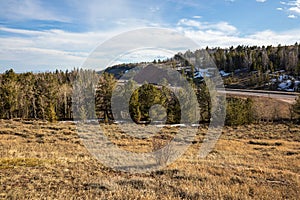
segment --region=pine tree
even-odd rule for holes
[[[201,85],[197,87],[197,98],[199,105],[200,109],[200,113],[201,121],[209,121],[211,117],[211,106],[212,108],[211,102],[212,104],[210,94],[208,88],[205,83],[202,83]]]
[[[292,108],[294,113],[296,114],[298,119],[300,119],[300,95],[299,95],[296,100],[295,104],[293,104]]]
[[[95,105],[96,107],[96,114],[98,117],[99,118],[104,118],[105,122],[108,122],[108,120],[112,120],[113,118],[113,116],[111,108],[111,103],[112,93],[116,85],[116,80],[112,74],[105,73],[100,76],[97,87],[96,88]]]
[[[129,106],[129,111],[131,119],[136,123],[139,123],[141,120],[141,113],[139,99],[139,93],[137,89],[136,91],[134,91],[130,99]]]
[[[0,93],[1,99],[0,99],[2,103],[1,106],[1,111],[2,117],[10,119],[16,117],[17,106],[18,96],[20,90],[20,86],[17,81],[17,74],[11,69],[6,71],[2,77],[1,85],[0,86]]]
[[[47,111],[48,111],[47,116],[47,120],[51,122],[53,122],[57,121],[57,118],[55,110],[54,105],[50,103],[49,107]]]

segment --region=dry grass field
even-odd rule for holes
[[[205,159],[199,159],[197,155],[206,131],[206,127],[200,127],[197,135],[186,153],[175,162],[163,169],[151,173],[135,174],[113,170],[103,165],[90,155],[77,134],[75,125],[71,123],[51,123],[39,121],[23,121],[1,120],[0,125],[0,199],[274,199],[299,199],[300,193],[300,125],[289,126],[285,124],[264,124],[233,127],[224,127],[222,134],[213,151]],[[122,148],[138,152],[149,151],[154,148],[150,138],[142,141],[122,135],[115,125],[106,125],[110,139]],[[163,134],[167,136],[173,133],[171,128]]]
[[[253,110],[255,117],[256,120],[261,121],[265,121],[272,122],[277,120],[281,120],[283,119],[288,120],[292,118],[295,118],[295,114],[292,111],[292,104],[283,100],[274,99],[265,97],[261,97],[251,96],[251,99],[253,103]],[[230,95],[230,94],[226,96],[229,97],[237,97],[245,99],[250,97],[248,96],[238,95]]]

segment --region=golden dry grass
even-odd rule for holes
[[[103,165],[91,156],[76,133],[76,126],[71,123],[26,122],[2,120],[0,124],[0,199],[151,199],[299,199],[300,193],[300,126],[296,125],[292,127],[282,124],[271,124],[251,125],[236,127],[225,127],[220,138],[217,143],[215,148],[205,159],[199,159],[197,155],[206,131],[206,127],[201,127],[185,155],[164,169],[146,174],[137,174],[115,171]],[[106,126],[107,134],[111,140],[125,149],[140,152],[147,152],[154,148],[152,138],[143,140],[128,137],[114,125]],[[176,131],[172,129],[168,129],[163,133],[170,137]]]

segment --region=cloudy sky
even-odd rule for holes
[[[293,44],[300,41],[300,0],[189,0],[182,1],[176,0],[154,0],[150,1],[142,0],[91,0],[87,2],[78,0],[54,0],[50,1],[34,0],[0,0],[0,73],[11,68],[18,72],[31,71],[44,71],[58,69],[70,69],[81,66],[89,55],[98,45],[114,36],[134,29],[148,27],[169,28],[175,30],[197,42],[200,47],[227,47],[239,45],[264,45]]]

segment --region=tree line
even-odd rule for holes
[[[174,95],[163,82],[161,86],[147,83],[137,87],[135,80],[129,80],[128,84],[124,85],[122,89],[116,88],[117,84],[117,80],[112,74],[104,73],[100,75],[93,71],[77,70],[69,71],[62,71],[39,73],[25,73],[17,74],[12,70],[8,70],[0,76],[0,118],[5,119],[21,118],[24,119],[38,119],[51,121],[62,120],[93,119],[97,118],[107,122],[114,120],[114,115],[119,113],[112,113],[112,109],[111,100],[113,91],[116,91],[116,99],[129,95],[128,109],[130,118],[137,123],[142,122],[151,122],[152,119],[164,121],[169,124],[176,123],[182,123],[182,112],[185,112],[186,120],[192,119],[195,112],[189,105],[196,103],[199,107],[200,122],[209,122],[211,118],[211,113],[212,105],[210,92],[206,86],[205,82],[198,84],[191,82],[193,92],[196,94],[196,102],[186,100],[179,102],[178,98],[185,98],[187,91],[178,92],[179,96]],[[255,115],[251,98],[244,99],[232,97],[227,98],[226,124],[233,125],[248,124],[254,122]],[[293,107],[293,111],[296,115],[300,115],[300,98]],[[80,74],[87,75],[82,80],[75,79]],[[155,105],[159,105],[164,109],[150,109]],[[77,89],[75,84],[81,84]],[[90,106],[95,106],[94,110]]]
[[[29,72],[17,74],[11,69],[0,75],[0,119],[12,119],[16,118],[29,119],[38,119],[51,121],[62,120],[95,119],[100,119],[104,121],[113,121],[114,117],[112,111],[111,103],[112,91],[117,90],[116,98],[120,98],[129,95],[129,114],[131,119],[138,123],[141,121],[151,121],[151,117],[155,116],[156,120],[164,120],[168,123],[181,123],[183,115],[188,120],[193,117],[195,111],[190,108],[190,105],[196,105],[198,100],[200,104],[202,121],[208,120],[210,116],[209,110],[211,106],[208,90],[202,85],[198,88],[193,84],[193,91],[183,90],[178,92],[178,97],[167,88],[167,83],[162,83],[162,86],[144,83],[140,88],[134,80],[129,80],[122,90],[116,88],[117,80],[112,74],[104,73],[100,75],[94,71],[88,70],[58,71],[54,72],[34,73]],[[187,92],[195,92],[198,98],[191,102]],[[148,109],[157,104],[164,108],[165,112],[158,109],[153,109],[150,113]],[[182,99],[180,103],[178,98]]]
[[[17,74],[11,69],[0,75],[0,118],[7,119],[17,118],[30,119],[39,119],[52,121],[59,120],[65,120],[72,119],[72,106],[71,102],[72,84],[78,72],[78,69],[71,72],[65,71],[66,72],[61,71],[40,73],[35,74],[31,72]]]
[[[118,90],[117,85],[117,80],[114,74],[104,73],[100,74],[90,70],[75,69],[71,71],[61,71],[38,73],[27,72],[18,74],[11,69],[0,75],[0,118],[5,119],[19,118],[26,119],[39,119],[51,121],[61,120],[84,119],[93,119],[97,118],[106,121],[110,121],[114,120],[114,114],[122,114],[112,112],[111,98],[113,91]],[[219,48],[211,49],[207,49],[219,68],[229,72],[233,71],[237,69],[246,68],[250,70],[275,71],[280,69],[284,69],[292,73],[299,75],[300,71],[300,45],[296,44],[291,46],[279,46],[255,47],[239,46],[235,48],[223,49]],[[128,80],[128,83],[117,93],[116,98],[123,97],[130,94],[129,101],[129,115],[135,122],[150,121],[153,116],[157,119],[164,120],[168,123],[178,123],[182,121],[182,114],[188,118],[193,118],[192,114],[195,110],[190,110],[188,104],[184,105],[180,105],[180,103],[192,103],[188,101],[179,102],[177,97],[167,88],[167,83],[163,83],[159,86],[149,83],[145,83],[136,89],[134,80]],[[231,97],[227,99],[227,109],[226,124],[233,125],[252,123],[255,117],[252,107],[254,103],[249,99],[240,99]],[[180,97],[184,99],[187,92],[195,92],[197,102],[191,102],[199,105],[199,109],[200,121],[208,123],[211,118],[211,113],[212,103],[210,98],[210,94],[206,86],[205,82],[195,82],[190,77],[186,77],[192,87],[193,91],[183,91],[178,93]],[[300,103],[299,97],[297,102],[293,107],[294,113],[300,114]],[[191,58],[196,52],[187,51],[183,55],[184,58]],[[160,109],[149,110],[154,105],[159,105],[166,110],[163,114]],[[189,65],[189,62],[185,62],[184,65]],[[174,60],[168,60],[167,62],[174,62]]]
[[[122,114],[120,113],[112,113],[111,96],[114,90],[116,94],[116,98],[122,99],[122,96],[129,95],[128,107],[129,111],[130,119],[137,123],[149,123],[153,120],[159,120],[164,121],[169,124],[178,123],[194,122],[195,123],[209,123],[214,113],[213,108],[213,104],[218,104],[217,98],[213,98],[214,94],[211,93],[215,92],[209,90],[206,82],[196,84],[190,81],[191,91],[186,90],[186,89],[176,95],[163,83],[159,85],[146,83],[139,87],[134,85],[138,84],[135,81],[131,80],[120,89],[112,74],[105,73],[100,80],[99,87],[96,93],[96,106],[98,106],[96,110],[97,116],[107,122],[114,119],[115,114]],[[290,120],[292,122],[299,122],[298,120],[300,116],[300,98],[298,97],[295,104],[290,106],[290,117],[284,119],[279,116],[273,116],[275,113],[265,118],[256,107],[256,103],[250,98],[243,98],[230,96],[226,98],[226,111],[225,124],[232,126],[256,123],[262,121]],[[195,104],[198,105],[199,110],[197,118],[200,121],[193,121],[195,112],[194,107],[190,106]],[[190,95],[186,95],[190,92],[195,93],[197,99],[189,99]],[[159,105],[165,109],[152,110],[151,107]],[[109,83],[113,84],[109,87],[101,87],[100,85],[105,85]],[[179,99],[184,99],[183,101],[179,101]],[[280,112],[278,109],[276,112]]]
[[[283,46],[279,44],[278,46],[271,46],[273,45],[265,46],[244,46],[240,45],[236,47],[224,48],[206,48],[206,50],[210,55],[213,59],[218,69],[223,70],[227,72],[233,72],[239,69],[246,69],[249,71],[256,71],[265,72],[269,70],[272,72],[280,70],[285,70],[291,74],[298,76],[300,75],[300,44],[296,43],[293,45]],[[184,58],[189,58],[194,56],[200,50],[196,50],[195,53],[189,50],[182,54]]]

